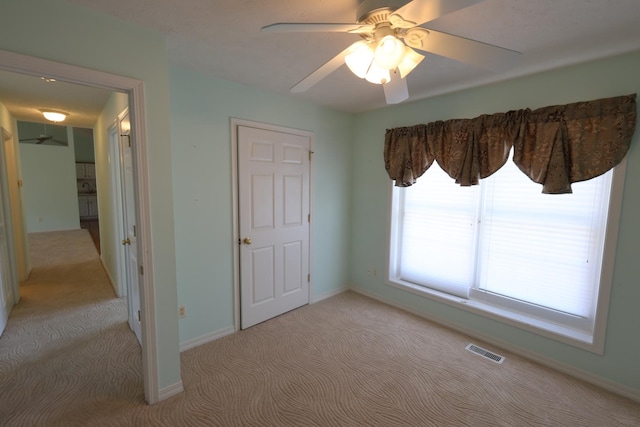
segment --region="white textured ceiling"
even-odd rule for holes
[[[382,88],[356,78],[346,67],[342,67],[305,93],[291,94],[289,89],[325,62],[359,38],[352,34],[325,33],[269,34],[260,32],[261,27],[276,22],[355,22],[358,0],[109,0],[68,0],[75,3],[141,26],[166,34],[170,63],[189,70],[350,112],[361,112],[385,106]],[[407,78],[411,101],[468,87],[640,49],[640,0],[485,0],[479,3],[427,23],[425,27],[504,47],[522,53],[519,63],[514,67],[496,72],[469,66],[450,59],[431,54]]]

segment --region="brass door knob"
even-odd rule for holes
[[[249,245],[253,242],[252,241],[250,238],[244,238],[243,241],[244,244]]]
[[[130,245],[131,243],[131,242],[130,238],[125,238],[127,239],[122,240],[122,245]]]

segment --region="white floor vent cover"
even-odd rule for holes
[[[490,360],[496,363],[501,364],[506,358],[502,356],[472,344],[468,344],[465,348],[471,352],[481,356]]]

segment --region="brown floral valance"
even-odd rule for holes
[[[533,181],[543,185],[543,193],[571,193],[571,183],[587,180],[603,174],[621,162],[628,150],[635,129],[636,117],[636,94],[557,106],[550,106],[534,110],[526,109],[481,116],[471,119],[457,119],[386,130],[384,156],[386,170],[396,186],[405,187],[411,185],[436,161],[444,171],[458,183],[465,186],[478,184],[479,180],[488,177],[505,164],[513,147],[513,162]]]

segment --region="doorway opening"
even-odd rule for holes
[[[144,98],[142,81],[42,59],[0,50],[0,70],[8,71],[37,77],[44,76],[63,82],[101,88],[127,94],[129,101],[129,108],[131,116],[131,139],[135,141],[132,157],[136,191],[135,202],[138,217],[139,241],[137,252],[141,261],[149,271],[152,271],[149,208],[147,150],[146,132],[144,116]],[[151,274],[139,275],[141,338],[145,398],[148,403],[156,403],[159,399],[155,313],[153,278]]]

